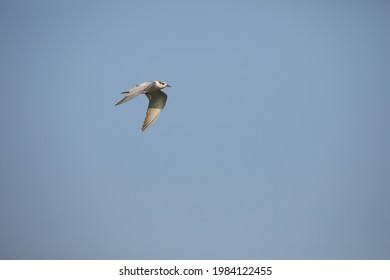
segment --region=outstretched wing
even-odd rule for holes
[[[122,92],[128,94],[121,100],[117,103],[114,105],[116,106],[126,102],[136,97],[141,94],[146,93],[154,84],[154,82],[145,82],[140,84],[126,92]]]
[[[145,131],[149,126],[153,124],[158,117],[165,105],[167,100],[167,94],[161,91],[155,91],[151,92],[145,93],[149,100],[149,103],[146,115],[143,126],[142,127],[142,131]]]

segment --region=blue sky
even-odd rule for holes
[[[384,1],[0,1],[1,64],[0,141],[0,259],[390,259],[390,129],[389,124],[390,108],[390,4]],[[113,107],[122,97],[119,93],[141,82],[151,80],[164,80],[173,86],[165,90],[169,97],[164,111],[150,129],[141,134],[148,99],[141,96],[121,106]]]

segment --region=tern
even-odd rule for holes
[[[121,100],[114,105],[116,106],[122,104],[136,97],[141,94],[145,94],[149,100],[149,104],[147,110],[145,119],[142,127],[142,131],[144,131],[155,122],[165,105],[167,100],[167,94],[160,90],[171,86],[165,82],[161,81],[151,81],[149,82],[144,82],[137,85],[133,88],[129,90],[121,93],[124,94],[128,94]]]

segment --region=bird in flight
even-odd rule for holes
[[[153,124],[161,112],[165,105],[167,100],[167,94],[166,94],[160,90],[170,86],[166,82],[160,81],[153,81],[149,82],[144,82],[137,85],[133,88],[129,90],[121,93],[126,95],[124,98],[114,105],[116,106],[126,102],[136,97],[141,94],[145,94],[149,100],[149,104],[147,110],[145,119],[142,127],[142,131],[145,131],[149,126]]]

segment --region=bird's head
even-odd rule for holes
[[[165,82],[161,81],[155,81],[155,84],[161,89],[168,87],[172,87],[170,85]]]

